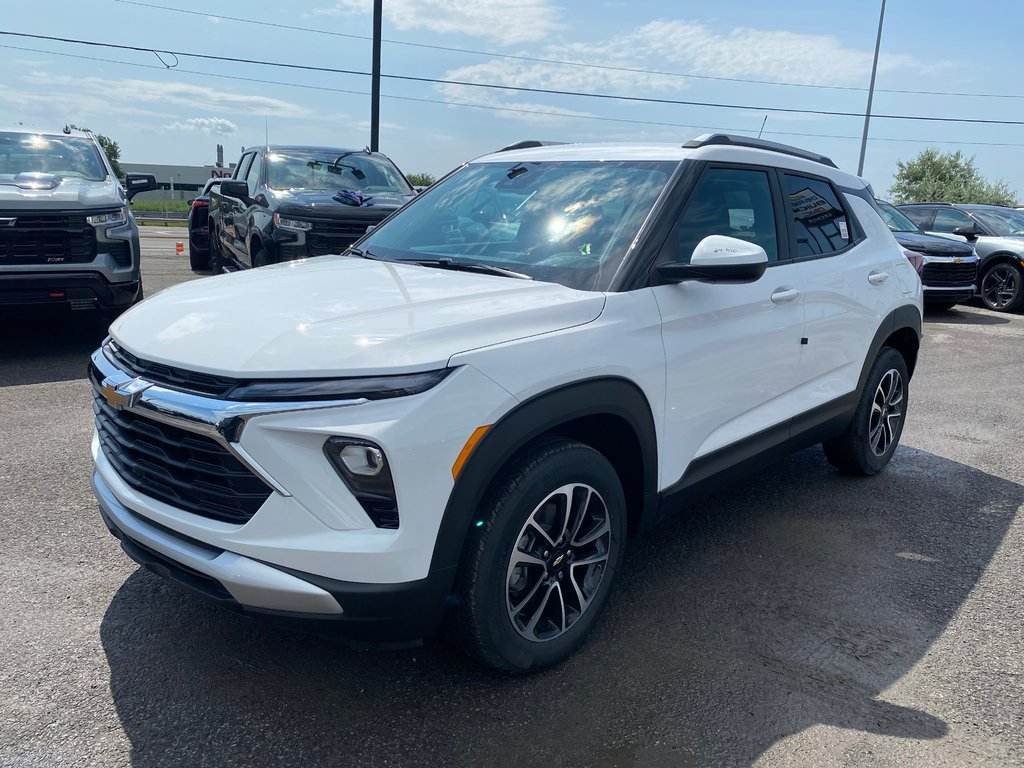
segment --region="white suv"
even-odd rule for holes
[[[871,188],[821,156],[766,142],[710,134],[681,146],[520,144],[470,162],[424,192],[342,255],[184,283],[145,302],[114,323],[109,340],[91,358],[96,418],[94,487],[105,522],[130,556],[164,577],[244,613],[332,625],[353,638],[406,641],[432,634],[446,620],[473,653],[497,668],[520,673],[563,660],[585,639],[608,599],[627,541],[702,488],[818,441],[843,472],[875,474],[889,462],[901,434],[921,330],[922,283],[875,209]]]

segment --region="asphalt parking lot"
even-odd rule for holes
[[[605,618],[583,651],[555,670],[520,680],[495,675],[438,642],[405,652],[356,651],[325,639],[283,632],[217,609],[174,589],[128,560],[100,521],[88,484],[92,417],[85,362],[106,331],[88,314],[29,321],[7,315],[0,332],[0,658],[0,768],[95,766],[639,766],[1022,765],[1024,755],[1024,317],[966,307],[929,317],[902,444],[888,470],[872,479],[837,476],[817,449],[805,451],[670,520],[633,546]],[[194,277],[173,247],[182,229],[143,237],[146,294]]]

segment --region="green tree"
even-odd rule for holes
[[[124,172],[119,163],[120,157],[120,148],[118,142],[100,133],[93,133],[106,155],[117,178],[123,183],[124,181]],[[92,132],[87,128],[71,125],[70,127],[75,130]]]
[[[410,183],[415,186],[421,186],[426,187],[431,185],[436,181],[436,177],[431,174],[422,172],[420,173],[407,174],[407,178]]]
[[[914,159],[907,161],[897,161],[898,169],[890,192],[896,203],[903,203],[931,201],[1012,206],[1016,205],[1016,195],[1003,180],[992,182],[985,178],[975,166],[975,157],[965,158],[960,150],[946,153],[931,147],[924,150]]]

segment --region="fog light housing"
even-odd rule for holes
[[[325,443],[323,449],[326,456],[343,481],[376,527],[384,529],[397,529],[399,525],[399,516],[394,486],[390,466],[382,449],[370,441],[344,437],[331,437]]]

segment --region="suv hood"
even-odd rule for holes
[[[289,190],[275,191],[274,196],[276,203],[275,209],[283,215],[293,212],[300,217],[308,216],[338,218],[360,217],[369,215],[377,218],[400,207],[413,197],[384,193],[370,195],[362,205],[352,205],[337,201],[334,197],[342,188],[329,190]]]
[[[555,284],[340,256],[283,264],[197,280],[171,288],[135,307],[112,324],[111,334],[117,343],[141,358],[197,371],[242,378],[369,375],[421,371],[445,367],[453,354],[592,322],[603,312],[605,294],[574,290]]]
[[[974,248],[965,241],[957,241],[921,233],[903,232],[892,232],[895,238],[899,244],[905,248],[932,256],[955,257],[966,257],[974,255]]]
[[[0,184],[0,207],[7,210],[84,209],[121,206],[125,204],[116,183],[111,180],[103,181],[89,181],[78,178],[64,178],[56,177],[60,181],[53,189],[27,189],[11,184]]]

